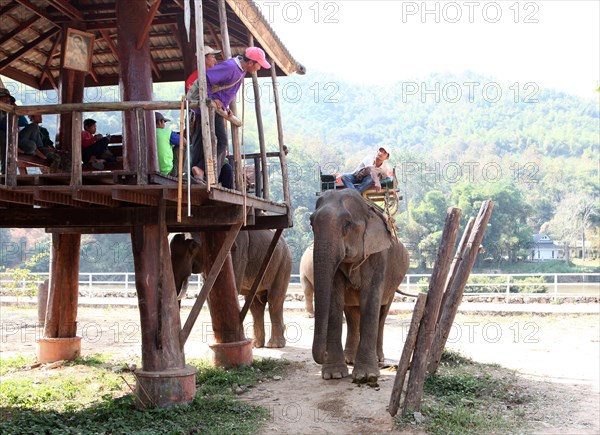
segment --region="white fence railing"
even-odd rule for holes
[[[555,300],[559,297],[569,296],[574,297],[583,296],[600,297],[600,273],[520,273],[518,274],[471,274],[465,290],[465,295],[482,296],[496,296],[503,295],[507,299],[513,296],[550,296]],[[99,297],[135,297],[136,292],[135,283],[135,275],[131,273],[79,273],[79,289],[82,296]],[[15,280],[15,276],[11,273],[0,273],[0,291],[2,295],[19,294],[29,291],[34,291],[37,285],[48,279],[48,273],[31,273],[25,278]],[[400,289],[407,292],[416,293],[426,290],[429,284],[430,274],[410,274],[405,277]],[[190,277],[188,289],[188,297],[194,297],[200,292],[203,282],[201,276],[195,274]],[[290,292],[300,292],[299,275],[291,275]]]

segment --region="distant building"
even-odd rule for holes
[[[561,258],[562,254],[559,258],[559,250],[561,250],[558,245],[555,244],[553,240],[549,238],[547,234],[534,234],[533,237],[533,245],[530,254],[530,259],[533,261],[541,261]]]

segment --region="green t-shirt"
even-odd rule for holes
[[[158,156],[159,170],[161,174],[166,175],[170,173],[173,168],[173,153],[170,141],[171,130],[164,128],[156,128],[157,140],[157,152]]]

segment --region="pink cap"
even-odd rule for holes
[[[248,47],[245,52],[245,57],[249,59],[253,60],[259,63],[263,68],[268,69],[272,67],[266,60],[265,52],[261,48],[255,47]]]

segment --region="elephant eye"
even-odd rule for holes
[[[345,236],[354,226],[355,225],[353,221],[347,221],[343,224],[342,229],[342,234]]]

